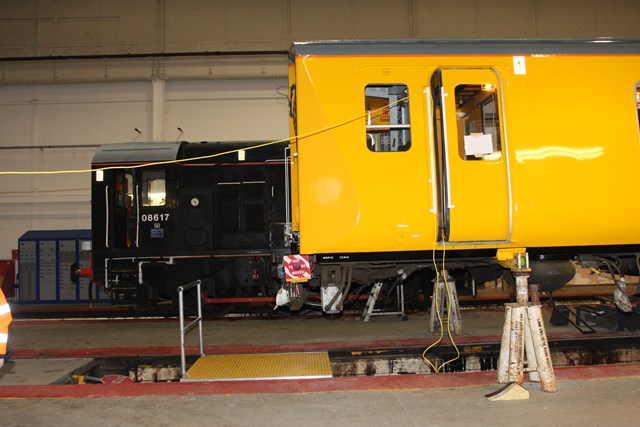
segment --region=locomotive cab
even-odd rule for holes
[[[101,147],[94,156],[92,188],[93,197],[92,218],[94,256],[94,279],[99,287],[104,287],[115,300],[127,300],[139,295],[139,287],[143,285],[141,275],[144,256],[160,256],[175,253],[174,235],[176,216],[176,204],[175,165],[171,163],[140,167],[151,162],[164,162],[176,159],[180,144],[155,144],[151,156],[144,144],[115,144]]]
[[[284,233],[285,212],[284,175],[284,157],[282,144],[255,149],[256,143],[175,143],[134,143],[105,145],[98,150],[93,159],[92,212],[94,253],[93,258],[94,280],[117,302],[134,302],[138,305],[174,300],[177,286],[201,279],[206,297],[249,297],[269,293],[272,287],[274,255],[285,250]]]

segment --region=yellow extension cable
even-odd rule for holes
[[[438,283],[440,274],[436,260],[436,246],[437,242],[434,242],[434,248],[432,254],[432,260],[436,275],[436,281],[434,285],[435,292],[433,296],[435,299],[435,309],[438,317],[440,333],[439,338],[425,349],[422,354],[423,359],[437,375],[445,366],[459,359],[460,357],[460,352],[452,336],[450,326],[451,300],[447,297],[447,315],[446,319],[447,325],[447,333],[450,340],[457,353],[456,357],[452,358],[436,367],[426,356],[428,352],[442,342],[444,335],[443,321],[440,312],[438,301],[439,288]],[[445,271],[445,263],[446,245],[443,245],[442,266],[441,271]],[[447,292],[447,296],[451,295],[449,291],[449,284],[446,276],[443,276]]]
[[[293,139],[303,139],[323,133],[346,125],[364,118],[369,114],[378,112],[409,99],[409,95],[392,103],[337,124],[328,126],[305,134],[282,139],[219,153],[197,157],[164,161],[147,163],[138,165],[128,166],[129,169],[134,169],[199,160],[207,159],[235,153],[241,150],[250,150],[290,141]],[[430,350],[442,342],[444,335],[443,320],[440,314],[437,295],[438,291],[437,283],[437,279],[440,274],[435,257],[436,250],[434,244],[433,257],[433,263],[436,274],[436,279],[435,308],[437,311],[440,330],[440,335],[438,339],[423,351],[422,356],[423,360],[432,368],[435,373],[439,373],[445,366],[460,358],[460,353],[451,334],[450,325],[450,320],[451,302],[448,298],[447,323],[447,334],[457,353],[456,357],[445,362],[438,366],[436,366],[425,356]],[[102,171],[119,169],[123,166],[111,166],[95,169],[66,170],[44,171],[0,171],[0,175],[57,175],[66,174],[89,173],[100,170]],[[442,271],[445,271],[445,245],[443,249]],[[446,290],[449,295],[449,284],[446,277],[444,277]]]
[[[174,164],[191,161],[207,159],[235,153],[239,151],[245,151],[278,144],[296,139],[303,139],[329,131],[346,125],[361,119],[372,113],[376,113],[404,101],[409,99],[409,95],[384,106],[334,125],[331,125],[305,134],[245,147],[242,148],[214,154],[189,158],[146,163],[138,165],[128,166],[127,169],[135,169],[170,164]],[[110,166],[96,169],[64,170],[48,171],[0,171],[0,175],[55,175],[66,174],[89,173],[95,171],[104,171],[108,170],[121,169],[123,166]]]

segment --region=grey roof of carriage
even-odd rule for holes
[[[472,54],[517,55],[550,54],[640,54],[640,39],[602,38],[594,39],[401,39],[383,40],[379,39],[363,40],[337,40],[298,42],[293,43],[290,52],[290,57],[301,56],[382,55],[439,55]]]

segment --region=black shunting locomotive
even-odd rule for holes
[[[176,287],[200,279],[203,285],[202,293],[208,298],[245,298],[274,296],[280,285],[276,268],[282,255],[289,252],[290,245],[285,236],[287,197],[285,183],[287,176],[286,144],[253,142],[211,142],[199,143],[177,142],[145,142],[104,145],[97,150],[92,163],[92,219],[93,241],[92,263],[94,283],[108,293],[114,302],[134,302],[141,306],[176,299]]]

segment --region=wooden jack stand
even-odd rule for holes
[[[541,383],[542,390],[546,392],[557,392],[556,381],[540,305],[532,305],[528,303],[527,275],[516,273],[516,289],[517,303],[505,303],[505,318],[498,367],[498,383],[509,384],[504,388],[486,396],[490,400],[507,400],[528,399],[528,393],[523,393],[520,386],[524,382],[525,359],[529,376],[529,381]]]
[[[522,385],[524,378],[524,367],[526,359],[529,381],[541,383],[542,390],[546,392],[556,392],[557,390],[551,357],[541,312],[541,307],[537,305],[522,306],[518,304],[505,304],[505,319],[498,368],[498,382],[504,384],[514,382]]]
[[[440,323],[439,319],[446,319],[448,315],[452,333],[456,335],[462,335],[463,331],[459,303],[454,279],[450,276],[446,270],[442,270],[438,276],[434,285],[430,315],[429,327],[429,331],[433,333],[439,332],[440,327]]]

